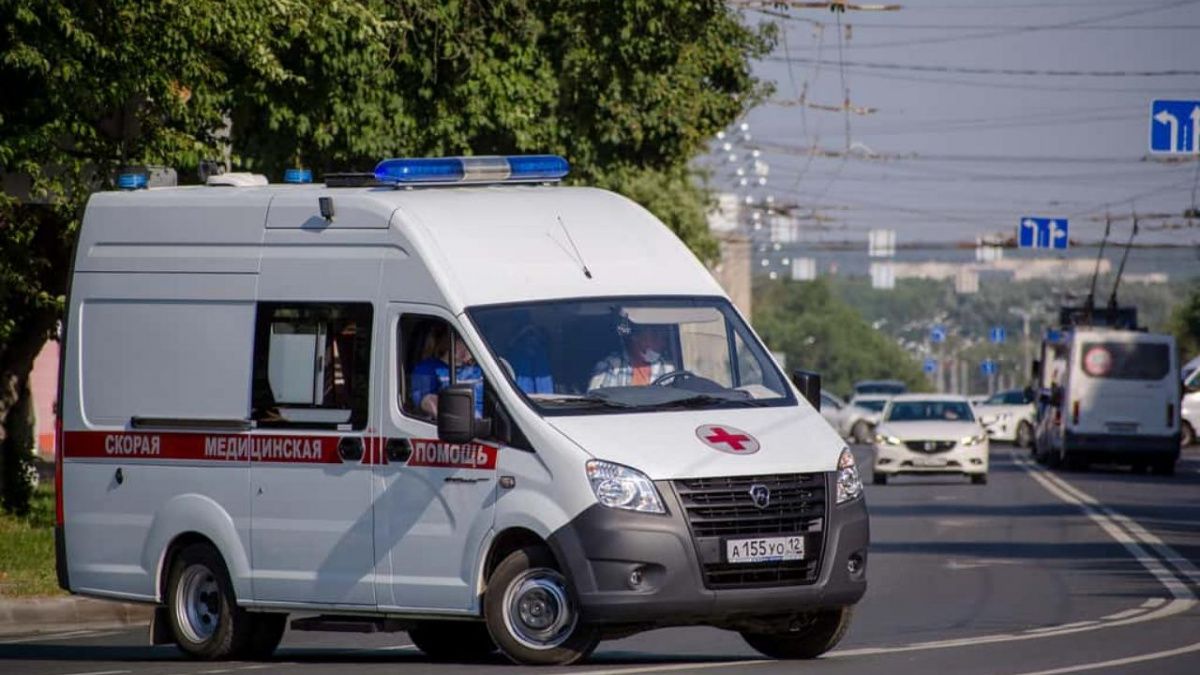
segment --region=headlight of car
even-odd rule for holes
[[[838,460],[837,487],[836,500],[838,504],[850,501],[861,496],[863,491],[863,485],[853,456],[848,448],[844,448]]]
[[[640,472],[625,466],[601,460],[589,460],[586,464],[586,470],[592,489],[599,503],[607,507],[649,513],[665,514],[665,509],[657,490],[649,478]]]
[[[959,442],[962,446],[969,447],[974,446],[979,444],[986,440],[987,438],[986,434],[979,434],[981,435],[963,437]]]
[[[890,435],[876,435],[875,440],[877,444],[892,445],[900,445],[901,441],[897,437]]]

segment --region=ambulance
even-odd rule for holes
[[[855,458],[818,412],[819,375],[783,372],[707,270],[664,225],[635,203],[608,191],[556,185],[570,169],[562,157],[542,156],[385,159],[372,174],[327,175],[325,183],[270,184],[258,174],[223,174],[197,186],[145,188],[145,176],[122,177],[123,190],[94,194],[85,209],[71,275],[62,372],[56,544],[59,584],[74,594],[155,605],[150,637],[200,659],[254,659],[272,655],[286,630],[403,631],[432,659],[481,659],[497,651],[520,664],[568,664],[586,658],[600,641],[665,626],[706,625],[740,632],[753,648],[776,658],[813,658],[837,645],[866,586],[868,517]]]

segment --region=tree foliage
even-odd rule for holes
[[[715,132],[733,121],[766,92],[751,74],[750,60],[769,51],[774,34],[767,28],[749,29],[722,0],[255,0],[126,2],[114,0],[0,0],[0,310],[0,440],[6,458],[16,456],[6,420],[20,402],[33,359],[61,315],[70,251],[86,199],[93,190],[109,189],[124,166],[173,166],[186,183],[203,160],[228,156],[235,167],[278,176],[297,164],[322,171],[369,170],[384,156],[557,152],[573,162],[572,180],[620,190],[658,214],[700,255],[710,258],[717,251],[703,224],[706,196],[688,173],[688,164]]]
[[[1186,299],[1177,306],[1170,319],[1170,330],[1176,337],[1181,360],[1185,362],[1190,358],[1200,355],[1200,285],[1195,285]]]
[[[775,281],[761,283],[755,288],[754,307],[754,322],[757,330],[771,349],[785,353],[789,367],[821,372],[825,389],[841,394],[851,392],[855,381],[867,379],[900,379],[915,391],[927,390],[929,384],[916,361],[887,336],[873,329],[852,306],[837,298],[826,280],[811,282]]]

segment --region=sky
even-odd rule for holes
[[[846,12],[840,16],[824,9],[791,9],[773,13],[743,10],[747,23],[776,22],[782,31],[774,53],[753,65],[758,77],[776,86],[771,98],[738,122],[750,125],[747,141],[736,124],[701,163],[711,169],[714,189],[797,206],[801,241],[866,241],[869,228],[894,228],[899,244],[973,242],[978,235],[1013,235],[1022,216],[1069,218],[1072,241],[1095,242],[1103,235],[1106,208],[1114,216],[1113,237],[1125,241],[1133,212],[1174,215],[1144,219],[1138,242],[1200,245],[1200,218],[1191,225],[1181,216],[1200,188],[1200,162],[1149,160],[1150,102],[1159,98],[1200,100],[1200,0],[900,0],[901,10],[888,12]],[[766,186],[739,188],[734,171],[756,148],[769,168]],[[846,89],[852,107],[872,109],[867,115],[811,107],[840,106]],[[720,146],[733,142],[734,164]]]

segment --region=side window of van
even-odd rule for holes
[[[470,384],[475,386],[476,417],[483,417],[484,395],[484,377],[474,355],[453,327],[442,318],[411,314],[401,317],[398,346],[401,372],[397,374],[399,381],[400,408],[406,415],[436,423],[438,392],[452,384]]]
[[[257,305],[252,396],[253,406],[252,415],[260,427],[281,427],[361,429],[366,426],[368,416],[371,344],[372,306],[368,303],[288,303],[264,302]]]

